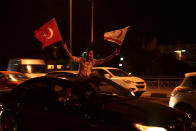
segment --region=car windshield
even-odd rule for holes
[[[70,78],[74,78],[78,75],[77,74],[66,72],[52,72],[47,74],[48,76],[52,76],[61,77]]]
[[[113,75],[118,76],[130,76],[129,73],[126,72],[120,69],[109,69],[109,70]]]
[[[29,78],[24,75],[25,74],[20,73],[14,73],[6,75],[8,76],[8,80],[11,81],[23,81],[28,79]]]
[[[22,67],[24,71],[24,73],[46,73],[47,71],[46,65],[23,65],[23,67]]]
[[[196,87],[196,76],[192,76],[194,77],[191,77],[191,80],[193,87]]]
[[[90,84],[95,91],[97,92],[106,94],[116,96],[132,96],[131,93],[130,93],[126,90],[120,86],[116,84],[109,80],[103,79],[94,78],[94,80],[93,78]]]

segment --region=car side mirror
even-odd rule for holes
[[[104,74],[105,78],[110,78],[113,77],[109,74]]]

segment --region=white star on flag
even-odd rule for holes
[[[126,34],[128,29],[130,26],[127,26],[127,27],[120,29],[108,32],[104,33],[104,40],[105,40],[119,44],[121,46]]]

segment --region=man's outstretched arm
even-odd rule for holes
[[[66,42],[63,46],[66,52],[70,58],[74,61],[78,63],[80,62],[80,58],[77,57],[72,55],[70,51],[68,50]]]
[[[97,60],[95,64],[102,64],[107,62],[111,60],[116,56],[119,55],[120,51],[121,50],[116,48],[114,52],[109,56],[104,59]]]
[[[68,50],[66,42],[63,46],[68,56],[73,60],[73,57],[70,51]]]

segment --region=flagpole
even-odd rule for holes
[[[71,55],[72,53],[72,0],[69,0],[69,10],[70,8],[69,13],[70,11],[69,18],[69,39],[70,51]],[[72,60],[70,60],[70,68],[72,71]]]
[[[94,0],[91,0],[91,44],[95,43],[94,42]]]

